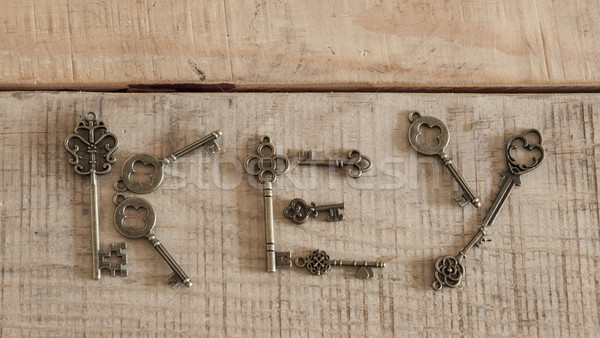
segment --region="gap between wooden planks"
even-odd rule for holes
[[[0,92],[0,187],[0,252],[1,278],[0,334],[5,335],[191,335],[255,336],[442,335],[599,335],[600,297],[597,292],[600,276],[600,241],[598,217],[599,118],[600,96],[589,94],[555,95],[394,94],[341,93],[323,94],[118,94],[37,92]],[[170,289],[162,281],[171,271],[146,240],[129,240],[129,278],[105,277],[99,282],[91,279],[88,180],[75,174],[62,143],[84,112],[95,111],[121,141],[114,170],[100,180],[101,246],[123,239],[112,226],[112,185],[125,158],[140,151],[164,156],[214,129],[222,129],[223,153],[209,157],[202,150],[181,159],[167,170],[165,181],[158,191],[145,197],[155,205],[158,215],[156,234],[195,282],[193,289]],[[347,149],[356,148],[374,160],[374,169],[358,180],[349,179],[340,172],[295,166],[274,184],[277,250],[291,250],[295,258],[319,247],[335,258],[384,260],[387,265],[369,281],[357,280],[352,269],[337,268],[318,278],[296,268],[271,274],[265,272],[262,192],[258,184],[244,173],[241,162],[255,150],[259,135],[269,134],[278,152],[293,155],[300,149],[313,149],[320,156],[342,156]],[[523,178],[523,185],[516,188],[491,231],[492,240],[467,258],[465,288],[433,292],[433,260],[440,255],[456,254],[473,234],[499,188],[499,171],[505,169],[504,141],[530,127],[541,130],[547,152],[546,163]],[[410,148],[407,138],[409,112],[415,110],[440,118],[449,126],[451,139],[448,150],[463,175],[482,198],[482,209],[458,208],[453,198],[458,190],[438,159],[421,156]],[[283,217],[283,208],[295,197],[317,202],[345,202],[345,221],[330,224],[318,218],[298,227]]]

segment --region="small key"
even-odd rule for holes
[[[164,168],[168,166],[179,158],[203,146],[204,146],[209,154],[214,154],[220,151],[220,147],[216,141],[222,135],[222,131],[214,131],[191,144],[173,153],[168,157],[161,161],[153,155],[147,154],[137,154],[128,158],[123,165],[121,178],[124,185],[130,190],[135,193],[142,194],[147,194],[157,189],[163,181],[164,175]],[[140,181],[133,181],[132,176],[136,173],[134,165],[139,162],[143,164],[152,166],[154,169],[150,175],[150,182],[146,185]]]
[[[350,150],[347,155],[347,159],[313,159],[313,151],[300,151],[298,165],[324,166],[343,169],[347,167],[346,173],[353,178],[359,178],[363,172],[367,172],[372,168],[373,164],[369,158],[361,154],[361,152],[357,150]]]
[[[515,186],[521,185],[521,175],[529,172],[540,166],[544,159],[545,155],[545,151],[542,145],[542,137],[540,132],[535,129],[529,129],[522,134],[514,137],[509,140],[506,147],[506,153],[508,165],[508,169],[502,173],[503,178],[500,184],[501,188],[494,201],[483,220],[479,230],[464,248],[459,252],[457,256],[446,256],[440,257],[434,262],[435,270],[435,280],[432,285],[433,289],[440,291],[445,286],[455,288],[460,286],[464,275],[464,267],[462,263],[470,251],[475,247],[479,247],[483,242],[490,241],[486,237],[486,229],[493,224],[501,209]],[[520,148],[531,156],[530,163],[520,163],[515,156],[514,152]]]
[[[64,142],[65,149],[73,156],[68,160],[78,175],[90,175],[90,208],[92,240],[92,256],[93,278],[97,280],[101,279],[101,269],[107,269],[114,277],[118,272],[122,276],[127,276],[127,271],[123,266],[127,263],[125,251],[127,243],[112,244],[107,252],[100,251],[98,190],[97,177],[107,173],[112,169],[112,164],[117,161],[113,155],[119,145],[117,136],[108,131],[108,127],[103,122],[98,120],[95,113],[89,112],[84,116],[82,121],[78,122],[73,133],[66,138]],[[120,258],[120,262],[110,263],[105,261],[113,254]]]
[[[145,199],[139,197],[125,198],[117,207],[114,214],[114,223],[117,231],[126,237],[135,239],[136,238],[146,237],[174,272],[165,279],[170,286],[175,287],[182,283],[188,287],[192,287],[192,281],[158,239],[155,235],[153,230],[156,223],[156,215],[153,206]],[[146,211],[144,218],[144,225],[140,227],[125,225],[126,218],[125,211],[129,207],[137,210],[141,208]]]
[[[373,278],[374,274],[372,268],[381,268],[385,267],[385,263],[378,261],[367,261],[345,260],[331,260],[329,255],[325,252],[317,249],[313,251],[306,257],[297,257],[295,260],[295,266],[308,269],[313,275],[321,275],[329,271],[332,266],[346,266],[359,267],[357,273],[357,277],[363,279]]]
[[[282,155],[276,155],[274,147],[270,141],[270,136],[263,136],[260,139],[256,154],[248,156],[244,163],[244,168],[248,174],[256,176],[259,182],[263,184],[264,213],[266,249],[267,272],[275,272],[278,267],[291,267],[290,252],[279,252],[275,251],[275,240],[273,210],[273,185],[278,175],[283,175],[288,171],[290,166],[288,158]]]
[[[312,201],[310,205],[301,199],[297,198],[292,200],[290,204],[284,211],[284,215],[288,218],[292,219],[295,223],[301,224],[306,222],[310,216],[317,217],[320,212],[328,211],[328,215],[326,219],[328,222],[339,221],[343,220],[344,217],[342,211],[344,208],[344,203],[335,204],[318,206]]]
[[[455,198],[461,208],[470,203],[478,209],[481,205],[480,201],[465,180],[458,172],[452,161],[444,151],[449,142],[449,134],[447,126],[440,120],[434,117],[428,116],[421,116],[419,112],[413,112],[409,115],[409,119],[412,123],[409,130],[409,141],[412,147],[418,152],[425,155],[438,155],[445,165],[454,179],[462,189],[463,193]],[[431,128],[436,127],[440,129],[440,134],[437,138],[437,145],[433,146],[429,144],[421,144],[418,139],[421,134],[420,128],[423,124]]]

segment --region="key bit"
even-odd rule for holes
[[[124,243],[112,243],[108,251],[99,252],[99,256],[100,260],[99,265],[100,270],[104,269],[109,270],[112,276],[114,276],[118,273],[123,277],[128,276],[128,271],[124,267],[127,263],[126,248],[127,250],[127,243],[123,242]],[[121,260],[116,263],[108,262],[107,260],[114,256],[117,257]]]

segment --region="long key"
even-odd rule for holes
[[[313,201],[310,205],[303,200],[298,198],[292,200],[289,206],[284,211],[284,215],[288,218],[299,224],[305,223],[309,217],[317,217],[319,213],[327,211],[328,215],[326,219],[328,222],[339,221],[343,220],[344,217],[342,211],[344,208],[344,203],[317,206]]]
[[[274,147],[271,143],[269,136],[264,136],[260,138],[260,143],[257,148],[257,154],[248,156],[244,163],[244,167],[247,173],[256,176],[259,182],[263,184],[263,188],[265,223],[266,256],[267,268],[267,272],[275,272],[277,267],[291,267],[291,252],[279,252],[275,251],[275,240],[273,210],[273,185],[278,175],[283,175],[288,171],[290,166],[288,158],[282,155],[276,155]]]
[[[372,268],[381,268],[385,267],[385,263],[378,261],[368,261],[346,260],[332,260],[326,252],[325,252],[318,249],[313,251],[305,257],[297,257],[294,262],[297,267],[308,269],[313,275],[320,275],[324,274],[330,270],[332,266],[359,267],[356,277],[364,279],[372,278],[374,275]]]
[[[481,205],[480,201],[454,165],[452,161],[444,151],[449,142],[449,134],[447,126],[440,120],[434,117],[428,116],[422,116],[417,112],[413,112],[409,115],[409,119],[412,123],[409,130],[409,141],[412,147],[418,152],[425,155],[438,155],[454,179],[462,189],[463,193],[455,198],[459,205],[463,208],[466,204],[470,203],[478,209]],[[418,139],[421,134],[421,125],[426,125],[430,128],[440,128],[440,134],[437,138],[437,145],[421,144]]]
[[[134,193],[143,194],[149,193],[157,189],[164,179],[164,169],[181,157],[186,155],[199,148],[204,146],[208,153],[212,155],[220,151],[220,147],[216,141],[222,135],[222,131],[215,131],[211,133],[175,152],[161,161],[153,155],[147,154],[136,154],[128,158],[125,162],[122,169],[122,181],[125,186]],[[135,165],[138,162],[143,164],[152,166],[154,168],[149,176],[149,183],[142,181],[133,179],[133,175],[136,174]]]
[[[65,149],[73,156],[69,160],[70,164],[74,166],[74,170],[78,175],[90,175],[90,185],[89,189],[92,238],[92,252],[93,278],[97,280],[101,279],[101,270],[106,269],[114,276],[118,272],[122,276],[127,276],[127,270],[123,267],[126,263],[126,243],[113,243],[108,251],[100,251],[97,175],[102,175],[108,173],[116,159],[113,155],[119,144],[116,136],[108,131],[108,127],[103,122],[98,120],[95,113],[89,111],[76,126],[73,133],[66,138],[64,142]],[[105,261],[113,255],[121,258],[120,262],[114,263]]]
[[[153,206],[145,199],[138,197],[133,197],[122,200],[115,210],[114,217],[114,223],[117,230],[124,236],[130,238],[137,238],[146,237],[174,272],[165,279],[170,286],[175,287],[182,283],[187,287],[192,287],[192,281],[154,234],[154,229],[156,222],[156,215]],[[137,210],[141,208],[146,211],[143,221],[143,226],[139,226],[126,224],[126,208],[131,208]]]
[[[445,286],[455,288],[460,286],[465,272],[462,262],[466,258],[468,253],[475,247],[480,247],[481,243],[490,240],[486,238],[486,229],[493,224],[504,204],[507,200],[514,187],[521,185],[521,175],[529,172],[537,168],[543,161],[545,153],[542,143],[542,137],[540,132],[535,129],[530,129],[521,134],[510,139],[507,144],[506,153],[508,165],[508,169],[502,172],[503,179],[500,184],[501,188],[494,201],[483,220],[481,225],[478,231],[463,249],[455,256],[445,256],[437,258],[434,264],[435,268],[435,280],[432,285],[433,289],[440,291]],[[519,148],[523,150],[531,153],[531,163],[520,163],[514,154]]]
[[[357,150],[350,150],[347,155],[347,159],[314,159],[312,151],[300,151],[298,165],[326,166],[328,167],[346,169],[346,173],[353,178],[359,178],[363,172],[367,172],[372,168],[373,164],[369,158],[361,154],[361,152]]]

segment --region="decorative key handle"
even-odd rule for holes
[[[492,205],[483,220],[479,230],[464,248],[455,256],[447,256],[439,257],[435,262],[435,280],[432,285],[433,289],[440,291],[445,286],[455,288],[460,286],[465,272],[462,262],[470,251],[475,247],[480,247],[483,242],[490,241],[486,237],[486,229],[493,224],[499,212],[515,186],[521,185],[521,175],[529,172],[540,166],[544,159],[545,155],[545,151],[542,145],[542,135],[537,129],[529,129],[522,134],[512,137],[508,142],[506,148],[506,153],[508,168],[501,174],[503,178],[500,184],[501,188]],[[517,158],[515,153],[520,150],[527,153],[529,158],[528,163],[521,163]]]
[[[454,179],[462,189],[463,194],[456,197],[458,204],[462,207],[470,203],[478,209],[481,205],[480,201],[470,187],[459,173],[449,156],[444,152],[449,142],[449,134],[447,126],[440,120],[434,117],[428,116],[423,116],[418,112],[413,112],[409,114],[409,119],[412,123],[409,130],[409,141],[412,147],[418,152],[425,155],[438,155],[445,165]],[[425,125],[430,128],[440,128],[440,134],[437,138],[437,145],[430,145],[429,143],[423,144],[418,141],[421,134],[421,127]]]
[[[108,131],[108,127],[103,122],[98,120],[95,113],[89,112],[75,126],[74,133],[68,136],[64,142],[65,149],[72,155],[68,162],[73,165],[76,173],[80,175],[90,175],[90,206],[92,237],[92,254],[93,278],[97,280],[101,279],[101,270],[105,269],[110,271],[113,276],[118,272],[122,276],[127,276],[127,270],[122,267],[126,264],[126,243],[112,244],[108,251],[100,251],[97,175],[107,174],[112,168],[112,164],[117,161],[113,155],[118,147],[118,140],[116,136]],[[119,263],[112,263],[105,261],[114,255],[121,258]]]
[[[381,268],[385,267],[385,263],[378,261],[367,261],[345,260],[332,260],[329,255],[325,252],[317,249],[313,251],[305,257],[297,257],[295,260],[295,265],[301,268],[305,268],[315,275],[320,275],[324,274],[330,270],[332,266],[346,266],[359,267],[357,273],[357,277],[363,279],[373,278],[374,274],[372,268]]]
[[[373,164],[369,158],[361,154],[361,152],[357,150],[350,150],[347,155],[347,159],[313,159],[313,151],[300,151],[298,165],[324,166],[328,167],[346,169],[348,176],[355,178],[359,178],[363,172],[367,172],[372,168]]]
[[[153,206],[145,199],[138,197],[133,197],[121,200],[114,213],[114,223],[117,231],[127,238],[137,238],[146,237],[174,272],[165,279],[170,286],[175,287],[182,283],[187,287],[192,287],[192,281],[166,249],[154,234],[154,229],[156,222],[156,215]],[[131,224],[127,223],[127,208],[131,208],[135,210],[144,209],[145,213],[142,224],[135,223]]]
[[[303,200],[298,198],[292,200],[290,204],[284,211],[284,215],[292,220],[296,223],[301,224],[306,222],[310,216],[317,217],[320,212],[328,211],[328,215],[326,219],[328,222],[339,221],[343,220],[344,217],[342,211],[344,208],[344,203],[318,206],[312,201],[310,205]]]
[[[222,135],[221,131],[214,131],[191,144],[173,153],[168,157],[161,161],[153,155],[147,154],[137,154],[130,157],[125,161],[122,170],[121,180],[126,188],[135,193],[142,194],[146,194],[152,192],[158,188],[162,182],[164,177],[164,168],[168,166],[179,158],[203,146],[204,146],[209,154],[213,154],[220,151],[220,147],[216,141]],[[145,184],[132,178],[135,173],[135,164],[139,162],[143,164],[152,166],[153,170],[150,176],[149,183]]]
[[[275,245],[274,224],[273,213],[273,185],[278,175],[283,175],[288,171],[290,166],[288,158],[282,155],[276,155],[274,147],[270,141],[270,136],[264,136],[260,138],[260,143],[257,148],[257,154],[248,156],[244,163],[244,167],[247,173],[256,176],[259,182],[263,184],[264,209],[265,217],[266,255],[267,267],[267,272],[275,272],[277,267],[291,267],[291,256],[290,252],[275,252]]]

